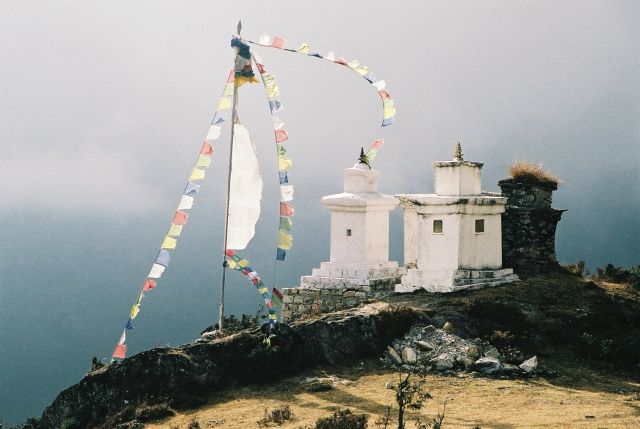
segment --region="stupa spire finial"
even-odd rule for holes
[[[360,155],[358,159],[358,162],[366,165],[371,169],[368,156],[364,153],[364,150],[362,146],[361,149]]]
[[[454,161],[463,161],[463,155],[461,147],[461,144],[458,142],[455,147],[454,157]]]

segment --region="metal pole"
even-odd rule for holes
[[[225,216],[225,221],[223,247],[223,262],[226,260],[224,255],[227,249],[228,229],[229,207],[231,182],[233,154],[234,134],[235,125],[238,121],[237,107],[238,105],[238,88],[235,84],[235,78],[234,81],[233,105],[232,110],[232,123],[230,143],[229,162],[228,174],[227,193]],[[223,332],[224,304],[224,297],[226,273],[226,267],[223,266],[219,308],[219,319],[218,324],[220,332]],[[239,20],[238,27],[238,36],[240,35],[241,27],[241,23]]]

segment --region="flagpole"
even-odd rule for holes
[[[225,216],[225,221],[223,247],[223,270],[222,274],[220,298],[219,309],[219,317],[218,324],[220,332],[223,332],[224,306],[225,278],[226,280],[226,267],[224,266],[225,256],[224,256],[227,250],[228,230],[229,207],[231,182],[232,166],[233,155],[234,133],[235,125],[238,121],[238,115],[237,111],[238,101],[238,88],[235,83],[235,76],[234,79],[234,88],[232,114],[232,124],[230,141],[229,160],[228,174],[227,193]],[[238,36],[240,36],[241,28],[241,21],[239,21],[237,29]]]

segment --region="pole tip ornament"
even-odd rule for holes
[[[367,165],[371,170],[371,167],[369,163],[369,159],[365,153],[363,147],[361,147],[361,149],[360,154],[358,158],[358,162]]]
[[[242,26],[241,20],[239,20],[237,27],[237,35],[239,36],[241,34]]]
[[[463,155],[461,147],[461,144],[458,142],[455,147],[454,156],[454,161],[463,161]]]

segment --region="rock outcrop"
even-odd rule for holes
[[[143,352],[89,374],[79,383],[64,390],[44,412],[41,419],[42,428],[59,428],[65,420],[72,420],[80,427],[95,427],[103,424],[126,408],[130,409],[142,404],[167,403],[174,407],[197,406],[193,399],[206,397],[208,393],[236,385],[260,384],[288,376],[302,370],[322,364],[333,364],[380,355],[394,338],[401,337],[415,324],[428,322],[428,318],[424,313],[408,307],[398,307],[380,302],[359,308],[333,313],[317,319],[294,322],[291,326],[281,325],[269,348],[263,342],[264,337],[259,329],[241,332],[227,337],[176,348],[158,348]]]

